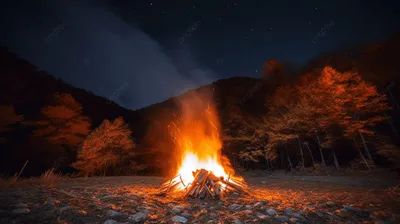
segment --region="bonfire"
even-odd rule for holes
[[[204,100],[197,98],[193,101],[193,97],[189,104],[183,104],[183,108],[182,115],[178,122],[174,122],[171,126],[171,135],[176,143],[177,171],[171,179],[163,183],[161,187],[161,193],[166,194],[172,192],[183,192],[185,197],[190,197],[203,199],[207,197],[215,199],[219,199],[221,195],[229,192],[246,193],[247,185],[242,177],[236,176],[232,167],[228,159],[221,154],[222,142],[219,136],[219,121],[214,108],[208,103],[204,105]]]

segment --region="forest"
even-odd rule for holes
[[[174,142],[171,138],[169,127],[179,116],[178,102],[196,93],[212,92],[221,124],[221,134],[223,142],[223,152],[237,169],[250,170],[279,170],[312,172],[328,168],[333,169],[373,170],[379,167],[400,171],[399,112],[400,89],[399,85],[400,67],[397,61],[400,50],[400,31],[383,40],[349,47],[321,55],[311,60],[303,68],[288,62],[279,62],[274,59],[267,59],[260,79],[237,77],[216,81],[160,103],[134,111],[123,108],[108,100],[65,83],[44,72],[5,49],[1,49],[0,66],[1,79],[0,90],[0,122],[1,174],[7,176],[19,172],[25,163],[24,175],[37,176],[47,171],[90,176],[95,175],[168,175]]]

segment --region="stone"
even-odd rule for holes
[[[17,203],[19,204],[15,204],[14,207],[19,208],[26,208],[29,206],[27,204],[21,203]]]
[[[243,206],[244,205],[235,204],[231,204],[233,205],[229,206],[230,209],[234,211],[236,211],[240,210]]]
[[[119,223],[115,220],[113,220],[109,219],[111,220],[107,220],[102,224],[116,224]]]
[[[279,216],[275,216],[275,218],[282,222],[289,222],[289,220],[290,220],[288,216],[278,215]]]
[[[251,205],[246,205],[245,208],[248,209],[252,209],[254,207]]]
[[[300,223],[300,219],[296,218],[292,218],[294,217],[290,218],[289,222],[290,221],[292,223]]]
[[[128,217],[128,220],[136,222],[141,222],[145,220],[146,218],[146,214],[145,214],[141,212],[137,212],[137,213]]]
[[[293,209],[291,208],[287,208],[284,210],[285,214],[290,215],[288,214],[294,213]]]
[[[337,210],[336,213],[339,217],[346,218],[352,216],[352,215],[348,210],[344,209],[339,209],[341,210]]]
[[[106,217],[116,217],[122,215],[118,212],[113,210],[108,210],[106,214]]]
[[[175,215],[177,216],[172,217],[171,221],[174,222],[182,223],[186,223],[188,220],[188,219],[182,216],[181,216]]]
[[[263,220],[267,218],[267,216],[261,213],[256,213],[256,215],[258,218]]]
[[[328,201],[326,204],[329,206],[334,206],[336,204],[332,201]]]
[[[288,214],[290,217],[298,218],[296,219],[306,220],[306,218],[298,213],[293,212]]]
[[[276,211],[274,209],[270,208],[265,211],[269,216],[275,216],[276,215]]]
[[[183,213],[179,214],[183,217],[184,217],[188,219],[192,218],[190,217],[192,216],[188,213]]]
[[[109,199],[114,197],[114,195],[106,195],[101,198],[103,199]]]
[[[13,212],[11,213],[16,214],[25,214],[30,212],[31,211],[27,208],[19,208],[11,211]]]
[[[265,204],[262,202],[256,202],[258,203],[254,204],[254,207],[259,207]]]
[[[177,215],[175,214],[180,214],[181,212],[181,210],[177,208],[172,208],[169,212],[172,214]]]
[[[69,206],[67,205],[60,208],[61,213],[62,212],[65,211],[69,209]]]
[[[240,219],[234,216],[232,218],[232,223],[235,224],[242,224],[244,223],[240,221]]]
[[[211,214],[210,212],[210,218],[216,219],[218,216],[216,213],[212,212]]]
[[[347,210],[348,211],[354,212],[358,212],[360,210],[351,206],[343,205],[343,208]]]

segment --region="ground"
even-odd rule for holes
[[[172,194],[165,196],[158,196],[159,187],[166,178],[156,177],[113,177],[69,178],[50,180],[31,179],[12,182],[1,182],[0,205],[0,223],[93,223],[106,224],[131,223],[246,223],[400,223],[400,199],[399,180],[388,177],[367,177],[297,176],[276,173],[272,175],[261,175],[245,173],[244,176],[249,186],[249,195],[230,194],[225,196],[219,201],[208,199],[184,199],[178,194]]]

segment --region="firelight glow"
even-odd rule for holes
[[[174,123],[172,133],[171,133],[176,143],[177,153],[178,170],[174,178],[170,184],[175,185],[177,190],[184,190],[190,183],[194,181],[194,173],[198,170],[204,169],[213,173],[216,177],[221,178],[236,185],[238,181],[244,180],[240,177],[235,177],[233,168],[227,159],[221,155],[222,142],[219,136],[219,120],[214,108],[210,105],[209,101],[205,102],[202,98],[198,97],[190,100],[190,104],[183,105],[182,119],[178,122]],[[221,188],[226,189],[223,183]]]

